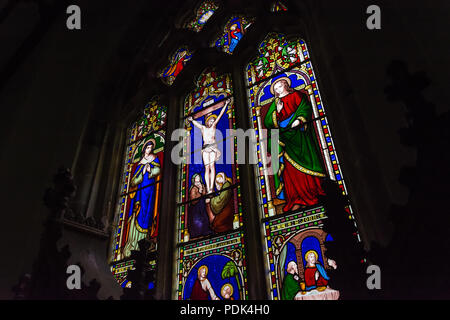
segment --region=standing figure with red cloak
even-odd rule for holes
[[[281,77],[273,82],[270,89],[275,98],[268,110],[264,120],[264,124],[266,129],[279,129],[279,145],[278,150],[271,150],[271,141],[270,130],[268,132],[268,152],[272,154],[272,160],[279,159],[278,172],[274,173],[274,180],[276,195],[272,202],[275,206],[285,204],[283,208],[284,212],[298,209],[302,207],[318,204],[318,196],[325,194],[321,186],[321,178],[326,177],[321,157],[321,153],[316,139],[314,127],[311,121],[313,116],[312,107],[307,94],[291,89],[291,80],[287,77]]]
[[[209,300],[208,297],[212,300],[220,300],[215,293],[211,285],[211,284],[207,278],[208,269],[206,265],[204,265],[199,267],[198,272],[198,278],[195,280],[190,297],[190,300]]]
[[[169,82],[173,82],[178,75],[192,56],[186,49],[182,48],[182,49],[178,50],[173,59],[173,63],[167,68],[163,71],[162,76],[164,78],[170,78],[173,80]]]
[[[243,32],[242,32],[240,27],[239,27],[238,23],[234,23],[230,28],[229,35],[229,43],[230,41],[229,48],[229,52],[232,53],[236,47],[238,43],[242,38],[243,36]]]

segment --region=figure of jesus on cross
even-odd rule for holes
[[[211,112],[205,116],[205,125],[203,125],[197,121],[191,116],[186,119],[189,121],[201,131],[203,142],[202,153],[202,157],[205,168],[205,176],[206,192],[207,194],[213,192],[215,177],[215,163],[220,159],[221,153],[217,146],[215,135],[216,133],[216,127],[221,118],[225,112],[231,100],[232,99],[227,99],[224,104],[218,116]]]

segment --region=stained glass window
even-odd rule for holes
[[[266,266],[270,273],[268,281],[272,299],[303,299],[309,295],[326,294],[329,300],[339,297],[339,291],[327,287],[327,277],[326,270],[332,268],[335,262],[326,258],[324,254],[324,245],[327,235],[322,229],[324,222],[327,218],[325,210],[320,201],[320,196],[325,195],[321,185],[323,179],[328,178],[337,182],[343,194],[348,194],[333,141],[324,106],[320,94],[317,80],[306,44],[303,40],[286,38],[284,35],[271,33],[259,46],[259,54],[246,68],[247,89],[251,124],[256,131],[258,163],[255,167],[258,181],[259,197],[259,205],[266,242]],[[292,279],[297,273],[304,288],[295,288],[298,282]],[[348,205],[347,210],[349,218],[354,220],[352,209]]]
[[[198,32],[200,32],[208,21],[219,7],[215,1],[208,0],[201,3],[199,7],[196,11],[195,17],[187,23],[185,25],[186,28],[193,31]]]
[[[230,75],[217,75],[214,70],[205,70],[198,79],[195,89],[188,94],[185,100],[183,121],[185,130],[183,146],[184,162],[180,167],[178,210],[178,223],[177,274],[175,286],[177,299],[205,299],[236,300],[248,298],[247,290],[245,249],[242,228],[243,224],[239,170],[236,159],[237,153],[236,138],[231,136],[228,130],[235,129],[235,106],[233,100],[233,91]]]
[[[237,16],[231,18],[226,24],[223,30],[223,34],[217,39],[213,45],[225,52],[229,54],[232,54],[239,42],[247,31],[255,19],[242,16]]]
[[[151,239],[151,250],[157,250],[156,238],[158,234],[159,214],[159,207],[161,199],[161,186],[165,139],[166,107],[159,103],[159,99],[155,97],[145,106],[142,116],[129,128],[125,153],[125,158],[120,188],[120,195],[115,223],[116,229],[112,247],[111,266],[113,274],[122,287],[127,285],[126,278],[127,272],[133,267],[134,261],[130,260],[131,250],[138,250],[138,241],[144,238]],[[156,261],[151,261],[150,266],[155,267]]]
[[[272,5],[271,6],[271,11],[274,12],[279,12],[286,11],[288,10],[286,6],[280,1],[274,1]]]
[[[191,58],[193,53],[185,46],[177,49],[170,59],[169,65],[164,68],[160,71],[159,76],[164,83],[168,85],[172,85],[176,78]]]

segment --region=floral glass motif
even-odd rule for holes
[[[235,137],[226,135],[229,129],[235,129],[235,109],[230,75],[217,75],[214,70],[206,69],[199,78],[195,89],[187,95],[185,101],[183,123],[188,133],[185,137],[183,153],[185,162],[181,165],[179,182],[180,190],[178,205],[178,251],[176,287],[177,291],[176,299],[207,300],[230,300],[247,299],[246,265],[243,235],[241,228],[243,224],[239,170],[236,161],[237,149]]]
[[[258,162],[255,168],[258,181],[260,214],[266,238],[266,253],[268,268],[270,272],[269,283],[270,293],[273,299],[308,299],[317,294],[323,294],[329,299],[337,299],[340,292],[327,287],[328,277],[325,270],[335,266],[335,262],[324,256],[324,243],[328,236],[322,229],[326,214],[319,197],[325,194],[321,186],[321,180],[327,177],[337,182],[343,194],[347,194],[346,188],[323,105],[307,47],[303,40],[286,38],[283,34],[270,33],[259,47],[259,55],[249,63],[246,69],[247,90],[251,125],[256,131],[256,147]],[[279,129],[278,142],[274,148],[271,143],[271,129]],[[317,283],[310,277],[312,270],[317,271],[321,280]],[[356,224],[351,205],[346,208],[350,219]]]
[[[193,53],[186,47],[181,47],[174,53],[170,59],[170,63],[167,67],[163,68],[159,74],[159,76],[164,83],[168,85],[172,85],[176,78],[191,58]]]
[[[208,1],[210,0],[202,2],[198,9],[197,8],[196,13],[195,18],[194,18],[187,23],[186,23],[185,27],[190,30],[197,32],[200,32],[208,21],[219,7],[215,2],[216,1]]]
[[[288,8],[280,1],[274,1],[271,6],[271,11],[274,12],[283,12],[288,10]]]
[[[130,258],[131,250],[138,250],[138,241],[146,237],[152,240],[151,250],[157,250],[156,239],[158,234],[159,214],[159,207],[161,199],[161,177],[164,153],[165,135],[166,107],[160,104],[158,98],[156,97],[147,104],[141,117],[129,129],[127,143],[125,150],[125,161],[122,174],[118,207],[118,212],[115,218],[116,234],[112,245],[111,268],[114,275],[121,285],[126,286],[125,278],[128,270],[132,268],[134,263]]]
[[[224,32],[220,38],[215,41],[214,46],[229,54],[232,54],[239,42],[247,31],[247,30],[255,20],[253,18],[249,18],[242,16],[238,16],[230,19],[226,24],[224,28]]]

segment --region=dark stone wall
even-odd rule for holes
[[[361,108],[361,115],[368,132],[376,160],[382,169],[383,179],[389,194],[389,200],[398,203],[406,203],[409,191],[397,181],[402,166],[415,164],[416,158],[415,150],[401,145],[398,130],[406,124],[405,107],[400,103],[387,103],[383,88],[389,83],[386,70],[389,62],[395,59],[403,61],[407,64],[412,72],[424,70],[432,80],[433,85],[427,89],[426,95],[435,102],[441,102],[437,104],[438,112],[448,111],[448,91],[445,86],[449,69],[448,56],[450,51],[448,30],[448,16],[450,12],[450,4],[445,1],[435,1],[428,3],[417,1],[360,1],[342,1],[338,2],[320,1],[320,18],[318,22],[326,27],[333,36],[336,46],[345,66],[354,99]],[[382,11],[382,30],[371,31],[365,28],[365,8],[372,3],[380,6]],[[325,38],[322,42],[329,41]]]
[[[29,52],[22,53],[14,40],[20,43],[21,30],[8,26],[13,25],[29,25],[29,20],[19,14],[27,4],[19,4],[5,20],[7,30],[1,24],[2,36],[2,48],[12,47],[24,56],[12,74],[1,72],[0,103],[2,109],[0,144],[3,150],[0,154],[0,162],[5,169],[2,175],[5,185],[2,200],[3,229],[0,238],[4,246],[0,275],[0,298],[10,298],[12,294],[10,289],[21,273],[30,271],[31,264],[37,253],[42,224],[47,213],[42,200],[44,192],[57,168],[61,165],[71,168],[76,161],[85,129],[91,112],[99,101],[96,96],[102,85],[105,70],[111,69],[111,58],[118,55],[117,49],[127,30],[132,24],[144,1],[133,1],[133,5],[119,1],[77,1],[82,8],[82,31],[67,31],[65,8],[59,11],[37,43],[29,46]],[[14,57],[1,61],[0,66],[6,66],[16,62]],[[82,159],[87,164],[96,163],[96,157]],[[116,74],[112,79],[119,78],[124,75]],[[36,9],[36,20],[41,19]],[[123,65],[129,63],[124,58]],[[82,178],[91,178],[86,174]],[[96,152],[94,144],[92,152]]]

